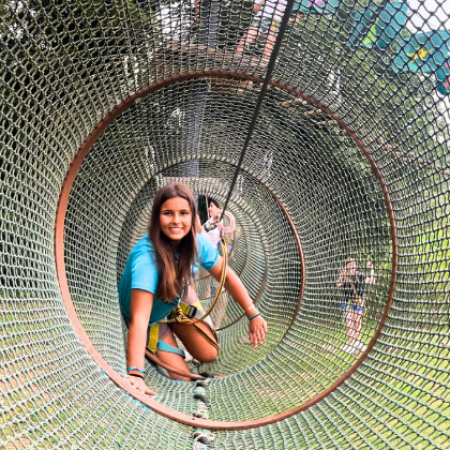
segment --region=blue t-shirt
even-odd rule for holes
[[[140,289],[155,294],[157,290],[159,279],[155,250],[146,233],[138,242],[132,250],[127,260],[119,285],[119,301],[122,312],[126,320],[130,320],[131,292],[132,289]],[[193,267],[193,274],[197,273],[199,269],[198,262],[204,269],[209,270],[214,267],[218,259],[219,255],[217,248],[213,246],[209,240],[198,234],[196,235],[197,245],[197,255],[198,263],[196,262]],[[154,324],[165,318],[179,303],[180,299],[170,303],[163,302],[162,300],[154,297],[150,320],[150,324]]]

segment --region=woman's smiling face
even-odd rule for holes
[[[179,243],[183,237],[185,237],[190,231],[192,227],[192,212],[188,201],[181,197],[175,197],[163,202],[160,213],[160,219],[161,231],[171,240],[175,243]]]

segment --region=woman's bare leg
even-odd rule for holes
[[[244,35],[240,41],[236,49],[236,52],[243,52],[245,47],[249,45],[255,41],[258,35],[258,30],[255,26],[251,26],[247,32]]]
[[[185,372],[189,372],[190,371],[183,357],[182,356],[172,352],[159,349],[157,349],[156,354],[162,361],[171,366]],[[178,346],[172,330],[167,327],[163,334],[160,338],[163,342],[171,347],[178,349]],[[191,381],[191,379],[171,372],[167,371],[170,378],[183,381]]]
[[[171,325],[171,328],[186,348],[189,353],[197,360],[202,363],[207,363],[212,362],[217,359],[218,351],[202,334],[196,327],[192,325],[180,324],[176,323]],[[207,336],[216,343],[216,338],[209,325],[203,322],[198,322],[198,325]]]
[[[270,57],[272,53],[273,49],[276,39],[276,34],[271,30],[269,30],[268,33],[265,45],[263,52],[263,56],[265,60],[269,61]]]
[[[217,342],[215,335],[207,322],[196,322],[196,326],[176,323],[171,324],[170,326],[173,331],[181,341],[192,357],[202,363],[206,363],[214,361],[218,355],[218,351],[202,333],[203,331],[213,342]],[[198,300],[197,292],[190,285],[185,291],[182,301],[189,305],[195,304]],[[202,332],[196,328],[197,325],[202,331]]]
[[[347,310],[345,314],[346,328],[346,330],[348,338],[350,345],[353,341],[354,337],[354,328],[353,311],[349,310]]]
[[[362,312],[359,311],[355,311],[354,314],[354,324],[355,322],[354,329],[355,327],[354,337],[355,341],[359,341],[360,339],[361,332],[362,328]]]

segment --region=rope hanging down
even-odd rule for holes
[[[240,156],[226,200],[221,214],[220,221],[222,221],[237,180],[238,175],[241,167],[255,127],[266,91],[274,69],[276,61],[292,10],[295,0],[288,0],[286,8],[283,15],[278,35],[268,63],[267,72],[255,107],[250,125],[243,148],[240,154]]]

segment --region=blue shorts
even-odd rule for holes
[[[273,19],[268,17],[264,17],[262,18],[258,17],[253,19],[252,25],[256,28],[258,28],[258,31],[262,33],[268,33],[269,31],[276,32],[279,30],[279,21]]]
[[[365,310],[365,304],[364,300],[358,299],[354,299],[356,300],[351,300],[347,302],[343,302],[341,305],[341,309],[344,313],[346,311],[358,312],[363,313]]]

